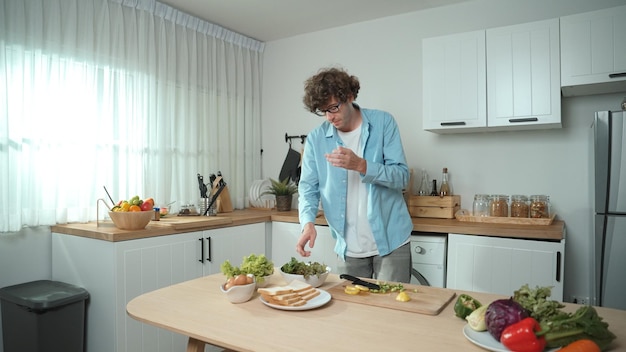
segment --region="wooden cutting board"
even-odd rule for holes
[[[232,223],[232,219],[227,217],[203,216],[184,216],[168,215],[167,217],[163,217],[158,221],[152,221],[150,225],[167,226],[177,230],[184,230],[214,226],[228,225]]]
[[[356,295],[351,295],[344,292],[345,287],[353,284],[349,281],[344,281],[326,290],[331,294],[333,299],[368,305],[405,311],[429,315],[438,315],[455,296],[455,292],[451,290],[434,287],[407,284],[403,284],[405,291],[412,299],[407,302],[400,302],[395,299],[399,292],[383,293],[376,293],[362,292]]]

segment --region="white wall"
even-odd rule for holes
[[[540,20],[626,4],[625,0],[556,0],[548,2],[541,0],[477,0],[451,6],[390,17],[308,34],[267,43],[264,58],[262,113],[263,167],[263,176],[277,178],[288,148],[284,141],[284,134],[297,135],[306,134],[324,119],[307,112],[302,104],[303,82],[320,68],[329,65],[341,65],[361,80],[361,89],[356,102],[365,107],[387,110],[395,116],[400,127],[409,166],[417,171],[424,167],[431,177],[441,178],[441,168],[448,167],[453,192],[462,196],[462,207],[470,209],[474,193],[528,194],[549,194],[557,216],[566,222],[565,300],[572,295],[591,296],[591,212],[589,192],[589,128],[594,110],[618,109],[624,94],[567,98],[562,99],[563,128],[555,130],[439,135],[422,130],[421,110],[422,106],[421,38]],[[294,140],[294,149],[301,149],[299,140]]]

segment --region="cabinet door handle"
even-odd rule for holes
[[[207,241],[208,250],[208,254],[207,258],[206,258],[208,262],[211,262],[211,237],[206,237]]]
[[[523,118],[513,119],[509,119],[509,122],[514,123],[530,122],[534,122],[538,121],[538,118],[534,117],[530,118]]]
[[[199,260],[199,262],[204,263],[204,240],[205,239],[201,238],[199,240],[201,243],[201,256]]]
[[[455,122],[441,122],[440,125],[443,126],[455,126],[466,125],[466,122],[462,121],[459,121]]]
[[[607,75],[610,77],[608,78],[613,78],[626,77],[626,72],[623,72],[619,73],[614,73]]]
[[[561,274],[560,276],[561,268],[561,252],[559,251],[556,252],[557,257],[556,270],[556,281],[559,282],[561,281]]]

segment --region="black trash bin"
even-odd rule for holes
[[[1,288],[0,293],[4,352],[40,352],[47,351],[80,352],[84,351],[86,304],[89,294],[85,289],[58,281],[40,280]]]

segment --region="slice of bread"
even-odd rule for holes
[[[257,289],[265,301],[273,304],[287,306],[300,306],[305,305],[307,301],[319,295],[319,291],[309,284],[295,280],[285,286],[281,286],[266,288],[261,288]]]

